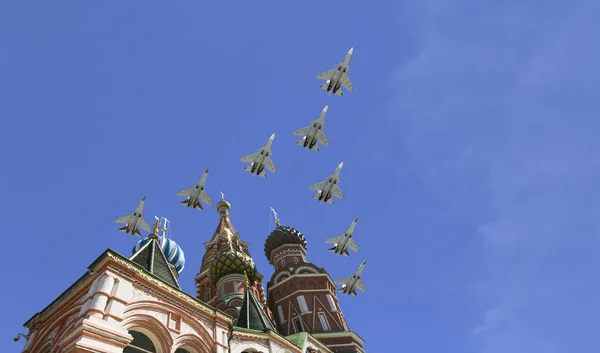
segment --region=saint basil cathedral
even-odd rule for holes
[[[108,248],[89,266],[87,272],[55,300],[25,323],[28,330],[24,353],[243,353],[364,353],[362,339],[350,329],[338,303],[335,284],[325,270],[307,261],[307,241],[298,230],[278,224],[265,241],[264,252],[275,271],[264,288],[264,278],[258,271],[246,244],[233,226],[230,218],[231,204],[223,199],[216,206],[219,216],[218,225],[211,239],[204,243],[205,252],[199,272],[195,277],[196,291],[195,296],[183,292],[177,280],[186,263],[182,248],[166,236],[158,221],[150,235],[137,243],[128,258]]]

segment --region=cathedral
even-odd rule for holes
[[[195,277],[196,291],[195,296],[182,292],[177,279],[185,264],[183,250],[168,236],[158,220],[151,234],[138,242],[128,258],[108,248],[88,267],[88,271],[56,299],[23,325],[29,329],[23,353],[99,353],[323,353],[364,353],[362,339],[349,328],[338,302],[335,284],[325,270],[307,261],[307,241],[298,230],[278,224],[265,241],[264,253],[275,270],[264,290],[264,278],[258,271],[246,243],[233,226],[230,218],[231,204],[223,199],[216,206],[219,217],[216,231],[204,245],[206,250],[198,273]]]

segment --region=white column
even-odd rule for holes
[[[88,310],[94,311],[90,316],[91,317],[98,318],[102,319],[107,302],[115,281],[115,279],[107,274],[103,274],[98,281],[99,281],[94,297],[91,302]]]

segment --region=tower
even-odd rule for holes
[[[204,244],[206,252],[203,258],[200,270],[195,279],[196,285],[196,297],[210,305],[230,315],[235,319],[238,315],[244,300],[244,294],[248,287],[260,303],[267,315],[271,317],[270,313],[266,308],[266,303],[262,281],[264,277],[257,272],[256,267],[248,249],[250,245],[243,241],[232,225],[229,215],[231,204],[223,198],[216,206],[220,218],[218,225],[210,241]]]
[[[360,337],[350,330],[342,313],[336,294],[336,286],[326,271],[311,263],[306,260],[307,243],[303,235],[296,229],[289,227],[281,226],[277,220],[277,226],[268,237],[265,244],[265,254],[269,261],[274,267],[275,271],[267,285],[268,306],[275,315],[278,330],[283,336],[300,335],[306,331],[326,345],[334,352],[342,353],[363,352],[362,346],[364,342]]]

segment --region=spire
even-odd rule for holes
[[[224,194],[221,191],[222,199],[216,206],[217,210],[220,215],[220,220],[216,230],[214,234],[219,234],[223,233],[227,229],[232,233],[230,234],[235,234],[236,232],[231,223],[229,216],[229,212],[231,209],[231,204],[225,200]]]
[[[160,224],[160,220],[159,218],[155,216],[155,220],[156,219],[154,227],[152,233],[148,235],[148,238],[153,239],[158,239],[159,237]]]
[[[280,224],[280,220],[277,213],[274,209],[273,207],[270,207],[271,210],[275,219],[275,222],[278,227]]]

